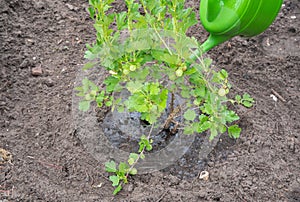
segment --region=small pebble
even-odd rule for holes
[[[133,185],[131,183],[128,187],[128,192],[132,192],[134,189]]]
[[[69,9],[73,11],[77,11],[79,8],[67,3],[66,5]]]
[[[33,76],[38,76],[42,75],[42,70],[41,66],[36,67],[32,68],[31,72]]]
[[[49,78],[50,79],[45,80],[45,82],[44,82],[46,86],[51,87],[55,86],[54,85],[54,81],[53,80]]]

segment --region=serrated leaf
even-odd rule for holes
[[[137,173],[137,169],[136,168],[132,168],[130,171],[131,176],[132,175],[136,175]]]
[[[146,145],[146,149],[147,151],[151,151],[152,150],[152,146],[148,141],[149,144]]]
[[[122,161],[119,165],[119,172],[124,173],[126,173],[129,168],[128,164],[127,164],[123,162]]]
[[[217,135],[218,137],[218,132],[216,128],[215,127],[211,127],[210,130],[210,135],[209,140],[213,140]]]
[[[202,105],[200,109],[201,109],[202,112],[208,114],[212,114],[213,112],[213,107],[211,103],[206,103]]]
[[[182,132],[186,135],[189,135],[194,133],[193,127],[187,126],[185,128],[184,126],[184,131]]]
[[[110,92],[114,91],[116,85],[118,84],[119,80],[119,79],[112,76],[107,77],[104,81],[104,84],[106,84],[106,89],[109,93]]]
[[[187,120],[192,121],[196,118],[196,114],[195,111],[194,111],[190,109],[188,109],[184,114],[184,118]]]
[[[199,117],[200,123],[202,124],[207,121],[208,121],[209,118],[205,115],[203,114],[202,113]]]
[[[87,93],[89,89],[89,80],[86,78],[85,77],[82,81],[82,88],[84,93]]]
[[[179,57],[176,55],[175,54],[171,55],[169,53],[165,53],[165,51],[157,50],[153,50],[152,52],[152,56],[156,59],[160,61],[163,61],[169,64],[178,64],[180,61]]]
[[[129,92],[133,93],[137,93],[136,92],[141,90],[143,86],[144,86],[142,82],[138,81],[130,81],[126,84],[128,85],[126,86]]]
[[[152,83],[148,85],[150,95],[158,95],[160,92],[159,83]]]
[[[82,101],[80,101],[79,104],[79,110],[84,111],[84,112],[89,110],[90,106],[90,101],[84,100]]]
[[[83,91],[83,87],[82,86],[78,86],[74,88],[74,90],[79,91]]]
[[[203,85],[198,87],[194,90],[193,91],[194,95],[197,97],[201,97],[202,98],[206,96],[206,90],[207,90],[205,86]]]
[[[228,74],[226,70],[224,69],[223,69],[218,73],[220,73],[220,77],[222,80],[226,80],[224,79],[228,78]]]
[[[212,123],[210,121],[206,121],[201,124],[200,125],[197,131],[199,133],[203,132],[207,130],[211,127]]]
[[[130,166],[134,164],[135,160],[133,158],[129,158],[128,161],[128,163]]]
[[[110,181],[112,182],[112,186],[118,186],[120,181],[120,180],[119,176],[113,175],[109,177]]]
[[[242,104],[246,107],[248,108],[253,106],[252,102],[247,101],[243,101]]]
[[[140,81],[144,81],[148,75],[149,74],[149,70],[146,66],[146,68],[141,68],[135,71],[131,72],[130,72],[129,76],[130,74],[130,77]]]
[[[133,158],[135,162],[138,158],[139,156],[139,155],[135,153],[130,153],[129,158]]]
[[[113,195],[115,195],[121,191],[122,189],[122,187],[120,183],[117,188],[113,191]]]
[[[190,98],[191,97],[190,94],[190,90],[187,88],[183,88],[181,91],[181,96],[184,98]]]
[[[239,120],[239,117],[234,111],[230,110],[226,110],[225,113],[225,120],[230,123],[234,121]]]
[[[95,12],[94,8],[90,7],[88,9],[90,16],[91,19],[94,19],[95,13]]]
[[[254,101],[254,99],[247,93],[246,92],[243,96],[243,99],[246,100],[250,101]]]
[[[242,98],[241,97],[240,95],[236,95],[235,98],[236,101],[239,102],[240,102]]]
[[[239,138],[241,132],[241,128],[237,125],[233,125],[229,127],[228,130],[228,135],[231,137],[236,138],[234,139]]]
[[[125,18],[126,20],[126,12],[119,12],[121,13],[117,13],[116,17],[116,21],[118,30],[121,30],[126,27]]]
[[[85,93],[81,92],[80,92],[75,95],[79,97],[84,97],[85,95]]]
[[[84,71],[92,68],[98,63],[95,62],[90,62],[86,63],[82,69],[83,69]]]
[[[106,103],[105,101],[105,106],[109,107],[112,106],[113,102],[111,101],[107,101]]]
[[[113,161],[109,161],[111,162],[106,162],[105,164],[105,168],[107,172],[116,172],[117,171],[116,167],[116,163]]]

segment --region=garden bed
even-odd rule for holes
[[[12,158],[0,158],[0,200],[15,201],[300,201],[300,157],[299,153],[300,87],[300,42],[299,32],[300,4],[298,0],[286,1],[275,22],[266,32],[250,39],[237,37],[207,53],[214,61],[214,65],[228,70],[233,93],[249,93],[256,101],[254,109],[235,108],[241,118],[239,124],[242,128],[241,137],[235,141],[224,136],[206,160],[186,169],[187,174],[194,168],[196,173],[206,170],[210,173],[209,181],[204,181],[192,176],[180,179],[177,166],[166,167],[163,171],[133,176],[117,197],[112,196],[113,189],[104,168],[104,162],[98,162],[87,150],[78,136],[72,115],[72,93],[77,72],[84,64],[85,43],[94,42],[94,31],[86,9],[88,3],[83,0],[64,1],[0,0],[0,148],[11,153]],[[189,35],[193,35],[200,41],[204,41],[208,35],[199,24],[189,31]],[[176,162],[183,171],[195,160],[189,163]],[[188,1],[188,5],[198,7],[198,1]],[[116,9],[123,10],[123,4],[115,3]]]

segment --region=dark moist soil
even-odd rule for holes
[[[0,201],[300,201],[300,157],[299,153],[300,113],[300,41],[299,32],[300,0],[286,1],[275,22],[266,32],[250,39],[236,37],[206,54],[214,59],[214,65],[229,71],[234,93],[249,92],[256,100],[255,108],[248,110],[236,107],[241,117],[239,123],[243,130],[240,139],[234,141],[224,136],[207,160],[205,166],[195,172],[206,170],[210,173],[209,181],[203,181],[197,178],[183,179],[177,178],[171,168],[150,174],[134,176],[117,197],[111,195],[113,189],[103,169],[104,162],[97,162],[84,148],[76,133],[71,114],[73,84],[77,72],[84,62],[85,43],[94,41],[94,29],[86,11],[87,0],[0,0],[0,147],[1,151],[0,168]],[[200,24],[190,29],[190,34],[202,41],[208,36]],[[39,66],[42,70],[42,75],[33,76],[31,70]],[[198,1],[189,1],[187,5],[198,7]],[[10,152],[13,157],[5,156],[3,151]],[[115,3],[117,9],[124,9],[121,4]],[[279,99],[275,102],[271,95],[275,96]]]

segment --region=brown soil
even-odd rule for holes
[[[118,196],[113,197],[111,184],[103,170],[103,162],[98,162],[85,150],[74,129],[71,113],[73,83],[78,69],[82,67],[85,44],[94,41],[94,32],[91,21],[86,11],[87,0],[0,0],[0,150],[7,155],[0,160],[0,201],[300,201],[300,157],[299,153],[300,113],[299,99],[300,95],[300,29],[300,0],[287,0],[276,21],[265,33],[250,39],[236,38],[216,48],[208,53],[214,60],[214,65],[224,68],[229,71],[234,93],[248,92],[256,99],[255,108],[247,112],[237,108],[241,116],[240,125],[243,129],[241,138],[234,142],[225,137],[211,154],[205,168],[210,174],[209,181],[202,181],[196,178],[184,180],[179,179],[167,171],[135,176]],[[207,35],[199,23],[189,32],[202,42]],[[36,72],[37,76],[31,75],[34,67],[41,67],[43,73]],[[198,1],[189,1],[189,5],[198,5]],[[279,101],[274,101],[270,94],[276,95]]]

